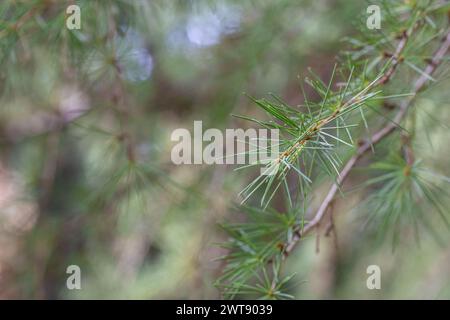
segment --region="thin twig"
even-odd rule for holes
[[[377,81],[376,85],[383,85],[387,83],[391,78],[397,68],[398,65],[403,61],[402,56],[402,54],[407,44],[409,37],[409,33],[406,31],[404,31],[401,36],[400,40],[394,53],[392,56],[392,63],[390,67],[384,75]]]
[[[34,17],[36,13],[40,10],[41,5],[37,5],[33,7],[23,15],[14,23],[6,28],[0,31],[0,38],[2,38],[6,36],[11,32],[16,32],[27,22]]]

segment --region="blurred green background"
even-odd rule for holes
[[[1,0],[0,8],[0,298],[75,299],[79,298],[154,299],[174,298],[203,299],[220,298],[220,292],[212,285],[224,265],[215,259],[224,253],[216,244],[226,238],[217,223],[238,218],[236,211],[230,209],[237,200],[237,194],[251,177],[225,165],[173,165],[170,160],[172,130],[179,128],[193,129],[193,120],[202,120],[204,128],[249,127],[248,123],[232,117],[231,113],[252,115],[258,112],[243,92],[258,97],[274,92],[293,106],[302,102],[300,82],[309,66],[323,79],[328,79],[339,53],[345,46],[342,39],[357,32],[357,25],[368,4],[364,1],[332,0],[164,1],[138,0],[109,1]],[[376,247],[355,222],[361,194],[353,193],[336,208],[337,241],[322,236],[318,254],[314,236],[304,242],[289,259],[287,268],[297,274],[290,292],[297,298],[389,299],[394,298],[450,298],[450,234],[441,228],[442,244],[438,245],[430,235],[423,234],[420,245],[405,242],[393,250],[390,242]],[[448,175],[448,130],[441,128],[431,132],[433,148],[428,151],[428,160]],[[420,100],[425,107],[448,110],[448,81],[432,92],[433,100]],[[82,30],[67,30],[65,8],[74,2],[81,7]],[[382,290],[368,290],[366,268],[374,263],[382,269]],[[82,290],[68,290],[66,268],[73,264],[80,266],[82,274]],[[443,111],[439,118],[448,124],[449,112]]]

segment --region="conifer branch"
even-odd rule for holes
[[[337,192],[348,176],[357,162],[367,151],[371,150],[371,146],[376,144],[395,131],[399,124],[405,117],[409,108],[419,92],[425,87],[425,85],[437,68],[450,48],[450,31],[448,31],[441,45],[434,54],[423,73],[416,81],[413,87],[412,95],[405,99],[399,108],[399,110],[393,120],[374,134],[359,147],[354,155],[350,158],[341,171],[336,182],[331,187],[316,213],[313,219],[308,222],[303,228],[297,230],[296,234],[292,238],[290,242],[285,245],[284,256],[288,256],[300,239],[318,225],[324,216],[335,197]],[[407,39],[406,34],[399,44],[400,49],[396,49],[396,53],[402,51]],[[380,80],[380,84],[384,84],[388,81],[396,67],[388,70],[386,75],[390,75],[384,79],[389,79],[385,81]],[[399,59],[394,60],[399,62]]]

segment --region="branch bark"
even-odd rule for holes
[[[450,30],[449,30],[440,46],[434,54],[423,73],[416,81],[412,91],[413,95],[410,96],[401,103],[398,112],[392,121],[372,135],[371,139],[367,139],[363,144],[359,146],[356,152],[348,161],[342,169],[337,179],[328,192],[313,218],[302,229],[298,230],[290,242],[285,245],[284,256],[287,257],[294,248],[300,239],[318,225],[326,213],[328,208],[334,199],[336,194],[339,190],[339,186],[343,184],[357,162],[365,153],[371,149],[371,146],[376,144],[389,135],[398,127],[398,125],[405,117],[409,108],[419,92],[425,87],[425,85],[440,63],[450,47]],[[397,48],[396,53],[398,53],[391,67],[387,72],[388,78],[382,77],[379,84],[384,84],[390,79],[400,61],[400,54],[406,44],[407,36],[405,33]]]

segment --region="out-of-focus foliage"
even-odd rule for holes
[[[126,0],[1,0],[0,9],[0,298],[221,298],[214,282],[224,271],[224,264],[216,259],[228,251],[216,245],[227,237],[217,223],[232,220],[231,232],[238,231],[244,209],[232,209],[237,194],[252,178],[250,174],[232,171],[233,166],[176,166],[170,161],[171,133],[175,128],[192,128],[194,120],[202,120],[204,127],[230,128],[251,126],[248,122],[229,115],[240,114],[261,118],[262,114],[243,93],[260,97],[272,92],[291,105],[302,104],[304,96],[299,81],[310,66],[321,79],[330,79],[337,56],[346,45],[341,40],[356,33],[367,6],[364,1],[330,0],[175,1]],[[420,247],[401,240],[393,253],[390,242],[376,247],[365,231],[359,231],[362,209],[356,205],[367,194],[358,189],[336,206],[337,241],[321,237],[320,254],[315,253],[315,239],[305,239],[302,250],[293,253],[285,267],[288,274],[297,273],[295,278],[280,276],[279,282],[288,292],[275,298],[422,298],[450,298],[450,260],[449,235],[433,214],[429,222],[440,237],[440,245],[428,234],[422,235]],[[427,135],[417,136],[418,152],[425,163],[444,175],[449,175],[448,160],[449,81],[444,78],[416,102],[417,128],[427,128]],[[383,290],[371,291],[366,288],[366,267],[376,263],[383,269]],[[75,3],[81,7],[82,30],[69,30],[65,27],[67,6]],[[82,273],[82,290],[68,290],[66,268],[74,264],[80,266]],[[277,240],[277,226],[297,221],[309,208],[299,208],[286,217],[270,216],[278,224],[270,225]],[[270,275],[263,273],[261,281],[271,287]],[[278,264],[275,260],[268,272],[278,274]],[[284,207],[283,199],[274,198],[274,207]],[[359,185],[366,176],[356,176],[351,184]],[[409,62],[417,65],[421,52]],[[312,90],[307,89],[306,95],[319,98]],[[417,72],[411,69],[405,74],[417,76]],[[439,183],[430,174],[432,186]],[[446,202],[441,210],[448,211]]]

